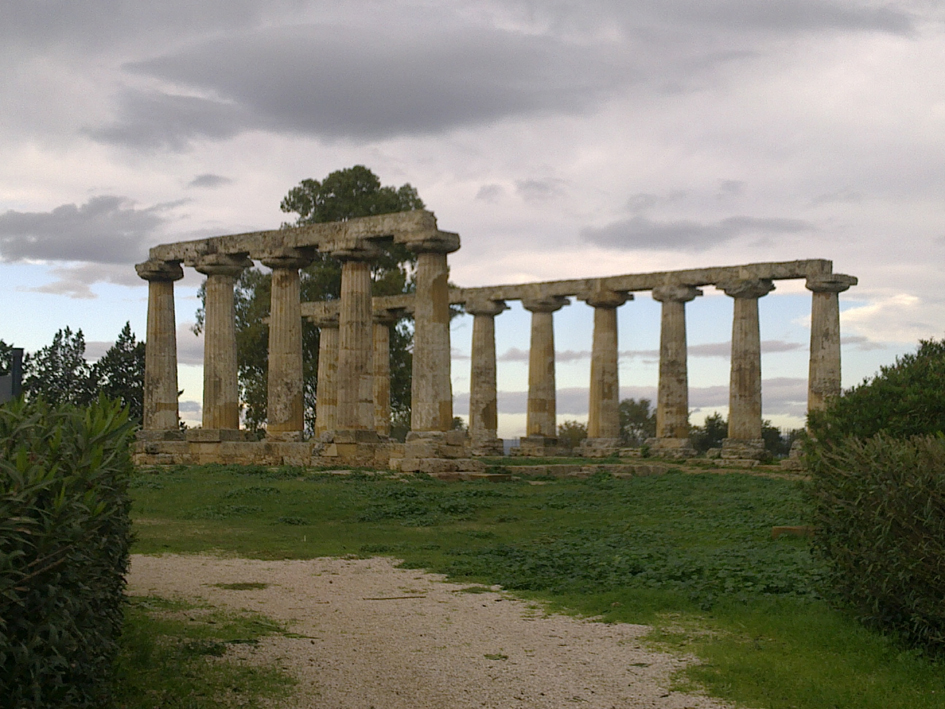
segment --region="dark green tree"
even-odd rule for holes
[[[723,439],[727,437],[727,431],[728,427],[727,420],[721,414],[716,412],[707,416],[702,426],[691,426],[690,439],[694,448],[697,452],[704,453],[711,448],[716,448],[721,447]]]
[[[330,173],[323,181],[307,179],[289,191],[279,206],[283,212],[297,214],[296,218],[284,226],[299,226],[418,209],[425,207],[415,188],[408,184],[398,187],[384,186],[372,170],[360,165]],[[257,269],[248,269],[239,277],[235,291],[238,362],[241,400],[245,403],[245,416],[248,426],[259,428],[266,420],[267,384],[268,326],[261,322],[270,312],[271,276]],[[394,429],[405,429],[409,424],[410,404],[412,324],[402,321],[391,331],[391,404]],[[390,244],[372,269],[374,295],[393,295],[411,291],[414,287],[409,277],[416,262],[415,256],[401,245]],[[301,271],[301,294],[303,301],[331,300],[340,297],[341,279],[341,263],[325,254],[316,254],[313,263]],[[319,330],[304,320],[303,325],[303,350],[306,421],[309,428],[312,424],[316,401]],[[203,325],[203,307],[197,313],[197,332]]]
[[[12,355],[13,345],[8,345],[4,340],[0,339],[0,376],[4,376],[10,373],[12,362]]]
[[[52,344],[24,358],[24,372],[23,389],[27,397],[32,398],[40,396],[53,406],[68,403],[78,406],[86,406],[96,397],[96,387],[91,375],[91,367],[85,359],[85,340],[81,328],[74,333],[68,327],[55,333]]]
[[[567,420],[558,425],[557,431],[559,441],[570,448],[577,448],[583,440],[587,439],[587,424],[573,420]]]
[[[121,401],[122,405],[128,408],[130,421],[141,424],[143,413],[143,388],[145,361],[145,343],[137,341],[130,327],[130,323],[126,322],[115,343],[91,369],[91,378],[99,390],[107,397]]]
[[[651,401],[646,398],[642,398],[638,401],[632,398],[621,400],[619,406],[620,436],[622,445],[633,447],[638,447],[643,445],[646,439],[656,435],[656,411],[651,409]]]

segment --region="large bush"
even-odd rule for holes
[[[107,705],[110,674],[122,621],[122,599],[130,539],[127,482],[132,467],[127,444],[131,426],[119,404],[103,399],[87,408],[51,407],[40,400],[25,404],[20,400],[0,407],[0,698],[4,708],[99,707]]]
[[[814,538],[814,549],[827,563],[831,573],[831,590],[868,624],[898,634],[912,644],[945,653],[945,436],[919,436],[899,441],[883,433],[868,439],[848,438],[820,451],[811,461],[811,489],[817,533]]]

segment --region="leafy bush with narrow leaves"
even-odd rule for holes
[[[866,624],[895,633],[910,643],[936,653],[945,653],[945,436],[916,436],[905,440],[881,433],[867,439],[849,437],[832,445],[815,447],[809,460],[812,474],[809,488],[814,504],[815,550],[826,562],[830,570],[832,589],[838,598],[850,606]]]
[[[0,407],[0,696],[3,707],[36,709],[50,707],[100,707],[108,704],[110,674],[122,622],[122,602],[130,539],[128,481],[132,467],[128,447],[131,425],[119,403],[102,398],[87,408],[51,407],[39,399],[25,405],[21,399]]]

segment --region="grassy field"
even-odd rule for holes
[[[797,482],[735,473],[670,474],[622,480],[603,475],[581,480],[446,483],[422,477],[404,479],[363,474],[340,476],[288,468],[205,466],[150,473],[142,470],[132,482],[137,553],[217,552],[255,558],[308,558],[326,555],[394,555],[410,567],[446,573],[456,580],[494,584],[546,602],[564,612],[603,616],[606,621],[653,624],[652,642],[694,653],[703,660],[678,679],[681,684],[694,683],[714,695],[759,708],[945,709],[945,667],[864,629],[830,607],[819,596],[821,572],[808,553],[806,540],[787,537],[771,540],[771,526],[805,524],[807,514]]]

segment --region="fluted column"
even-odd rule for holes
[[[763,455],[762,420],[761,363],[758,299],[774,289],[773,281],[766,279],[756,279],[720,283],[716,286],[734,299],[729,407],[728,437],[723,444],[723,457],[759,457]]]
[[[373,387],[374,415],[374,427],[379,436],[389,437],[391,424],[390,381],[390,330],[404,315],[404,311],[400,309],[382,309],[373,312],[373,370],[374,374]]]
[[[144,387],[143,431],[179,431],[176,329],[174,299],[174,281],[179,280],[184,276],[180,263],[150,260],[135,266],[138,276],[149,282]]]
[[[329,316],[312,319],[315,326],[319,328],[319,354],[317,374],[315,433],[318,437],[327,431],[333,431],[336,427],[338,348],[339,320],[337,313]]]
[[[812,293],[811,335],[808,398],[808,412],[821,410],[825,408],[827,400],[840,395],[841,389],[841,352],[840,345],[839,294],[857,283],[856,277],[839,274],[825,274],[808,277],[806,286]]]
[[[603,290],[597,290],[585,298],[585,302],[594,308],[594,321],[589,395],[588,440],[585,448],[607,449],[616,447],[619,443],[620,431],[619,402],[618,343],[617,308],[634,297],[628,293]]]
[[[529,362],[529,384],[526,431],[529,437],[535,436],[556,439],[556,394],[553,313],[569,303],[568,298],[561,296],[551,296],[522,300],[522,306],[532,314]]]
[[[503,442],[497,436],[497,379],[495,333],[495,316],[509,308],[503,300],[480,299],[466,301],[464,310],[473,316],[470,391],[469,428],[473,455],[501,455],[503,451]]]
[[[361,248],[335,251],[331,254],[343,262],[342,268],[337,385],[336,430],[353,431],[374,431],[374,412],[373,389],[374,384],[371,262],[379,256],[379,252],[366,245]]]
[[[683,285],[665,285],[653,289],[652,298],[661,303],[661,328],[656,441],[656,447],[682,450],[692,448],[689,444],[687,346],[685,304],[703,293],[699,288]]]
[[[441,231],[437,236],[420,243],[411,244],[410,248],[418,254],[416,276],[414,349],[413,354],[412,405],[411,430],[415,432],[426,431],[449,431],[452,425],[453,413],[452,407],[450,325],[447,254],[459,249],[459,236]]]
[[[304,427],[304,394],[299,269],[311,263],[311,257],[297,249],[287,248],[267,255],[260,259],[264,265],[272,269],[269,333],[267,431],[269,437],[283,439],[301,439]]]
[[[205,291],[202,427],[206,429],[239,429],[239,399],[234,294],[234,283],[245,268],[252,266],[252,262],[243,254],[230,255],[220,253],[202,257],[195,266],[197,271],[207,276]]]

